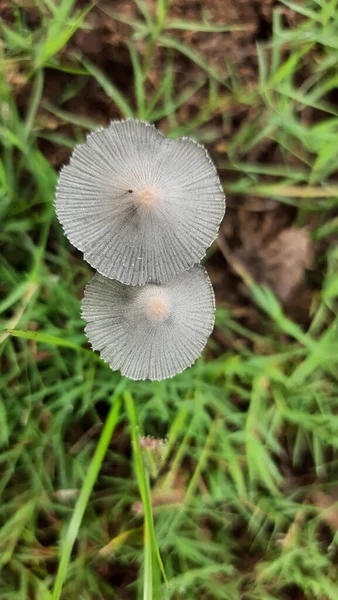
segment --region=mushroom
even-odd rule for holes
[[[84,253],[84,258],[101,274],[125,284],[142,285],[151,281],[155,283],[165,283],[200,260],[217,235],[219,226],[225,212],[225,199],[216,170],[205,148],[192,140],[184,137],[176,140],[168,139],[152,125],[132,119],[124,121],[112,121],[108,128],[99,130],[89,135],[86,142],[76,147],[68,165],[63,168],[60,174],[55,202],[57,215],[71,243]]]
[[[147,379],[160,380],[171,377],[193,364],[203,349],[214,327],[215,300],[211,283],[203,267],[195,266],[165,284],[156,284],[150,283],[143,286],[127,286],[115,280],[109,279],[97,273],[86,287],[82,307],[82,315],[87,323],[85,330],[94,351],[99,349],[101,358],[109,364],[113,370],[120,370],[121,374],[135,380]]]

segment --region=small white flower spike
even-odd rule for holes
[[[99,349],[101,358],[109,364],[113,370],[120,370],[121,374],[136,380],[148,379],[153,380],[160,380],[171,377],[193,364],[202,351],[214,326],[215,302],[211,283],[203,267],[195,266],[175,277],[167,285],[147,284],[143,286],[128,286],[104,277],[97,273],[86,287],[82,307],[82,315],[87,323],[85,330],[94,351]]]
[[[89,135],[86,142],[75,149],[69,164],[62,169],[59,179],[56,198],[56,212],[66,234],[73,245],[83,252],[85,259],[101,274],[126,284],[142,285],[148,282],[165,283],[200,260],[217,235],[219,226],[225,212],[225,199],[216,170],[205,148],[188,138],[173,140],[165,138],[155,127],[145,123],[130,119],[126,121],[113,121],[109,127]]]

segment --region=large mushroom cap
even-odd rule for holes
[[[134,120],[112,122],[108,128],[100,130],[88,136],[87,141],[76,148],[68,165],[61,170],[56,197],[56,212],[66,234],[73,245],[83,252],[85,259],[101,274],[127,284],[140,285],[150,281],[164,283],[199,261],[215,238],[225,210],[225,199],[216,170],[205,148],[187,138],[169,140],[151,125]]]
[[[100,351],[101,358],[109,364],[113,370],[120,370],[123,375],[136,380],[144,379],[159,380],[173,376],[193,364],[202,351],[213,328],[215,308],[214,295],[210,281],[204,269],[198,265],[180,274],[166,285],[148,284],[144,286],[127,286],[116,281],[108,279],[97,273],[87,286],[82,304],[82,316],[87,321],[86,332],[93,349]]]

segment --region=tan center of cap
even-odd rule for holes
[[[149,309],[150,315],[153,320],[158,322],[165,320],[169,313],[169,306],[168,302],[166,298],[160,296],[156,296],[151,299],[149,305]]]
[[[135,192],[135,195],[137,199],[139,205],[140,205],[146,208],[150,208],[154,205],[156,197],[156,190],[155,186],[149,186]]]

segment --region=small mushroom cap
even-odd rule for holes
[[[210,280],[202,266],[195,266],[175,277],[167,284],[147,284],[143,286],[128,286],[117,281],[106,278],[97,273],[86,287],[82,305],[82,315],[87,323],[85,330],[94,351],[99,349],[101,358],[109,364],[113,370],[120,370],[123,375],[135,380],[149,379],[160,380],[171,377],[193,364],[202,351],[213,328],[215,309],[214,295]]]
[[[148,282],[165,283],[200,260],[217,235],[219,226],[225,212],[225,199],[216,170],[205,148],[188,138],[173,140],[167,139],[152,125],[130,119],[126,121],[114,121],[106,128],[89,135],[85,143],[78,146],[74,151],[69,164],[62,169],[59,179],[55,204],[58,218],[72,244],[83,252],[85,259],[101,274],[127,284],[142,285]]]

